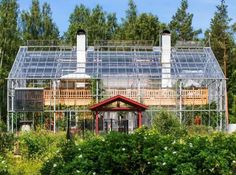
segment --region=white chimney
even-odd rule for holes
[[[77,31],[77,70],[76,72],[78,73],[85,74],[85,70],[86,56],[86,33],[85,31],[80,29],[80,30]]]
[[[165,30],[166,31],[163,31],[161,40],[162,46],[161,44],[162,52],[161,56],[162,72],[162,88],[166,88],[171,87],[171,63],[170,65],[171,57],[171,35],[169,31]]]

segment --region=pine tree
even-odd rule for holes
[[[139,40],[151,40],[155,43],[152,44],[158,45],[159,40],[160,30],[161,30],[160,23],[157,17],[151,14],[143,13],[137,17],[137,19],[134,30],[135,30],[135,34],[136,38],[134,39]]]
[[[118,39],[131,40],[135,40],[136,36],[135,31],[135,27],[137,20],[137,7],[133,0],[129,0],[129,4],[128,5],[129,7],[127,11],[126,12],[126,18],[121,20],[123,20],[123,22],[118,35]]]
[[[78,29],[84,29],[86,31],[88,30],[88,26],[90,14],[91,13],[89,8],[85,7],[82,3],[80,6],[76,6],[74,10],[70,16],[69,20],[69,24],[70,23],[67,31],[64,35],[66,41],[71,44],[75,44],[76,42],[76,33]]]
[[[173,17],[169,25],[172,35],[172,40],[173,44],[175,44],[177,40],[184,41],[190,41],[196,39],[197,35],[201,33],[202,32],[200,29],[196,30],[193,29],[192,24],[193,14],[187,12],[188,6],[188,2],[187,0],[183,0],[181,1],[181,5],[177,10],[177,11]]]
[[[18,5],[16,1],[17,0],[0,0],[0,117],[6,115],[6,88],[5,79],[7,76],[13,62],[18,49],[19,43],[20,45],[19,33],[17,25],[18,9]]]
[[[21,26],[23,38],[24,41],[31,40],[40,40],[44,39],[48,40],[53,39],[57,40],[59,36],[59,31],[55,23],[53,22],[52,17],[52,13],[49,4],[45,3],[43,4],[42,11],[38,0],[32,0],[32,4],[29,11],[23,11],[21,15]]]
[[[117,18],[115,13],[111,13],[107,15],[107,32],[106,36],[108,40],[115,38],[115,35],[119,28],[119,26],[117,22]]]
[[[42,9],[42,39],[46,40],[51,39],[57,40],[59,37],[59,32],[58,28],[57,28],[55,23],[53,22],[51,9],[49,4],[48,3],[44,3]]]
[[[217,7],[216,5],[217,10],[216,11],[213,18],[211,19],[210,28],[205,34],[206,38],[210,37],[210,41],[211,47],[216,57],[223,69],[226,75],[226,69],[227,61],[232,43],[232,36],[230,30],[230,26],[229,24],[231,20],[229,16],[228,17],[227,5],[225,4],[225,0],[221,0],[221,2]]]
[[[76,42],[76,33],[78,29],[83,29],[86,31],[88,39],[89,45],[93,45],[95,40],[105,40],[112,39],[118,27],[116,16],[113,12],[113,14],[108,14],[103,10],[101,6],[97,5],[96,7],[91,10],[83,5],[79,5],[81,6],[76,6],[73,12],[70,16],[69,22],[70,24],[68,29],[64,36],[67,42],[73,44],[77,43]]]
[[[108,39],[106,37],[107,30],[106,25],[106,18],[105,13],[102,8],[101,6],[97,5],[92,11],[89,18],[88,29],[88,35],[89,43],[92,44],[93,44],[94,41],[99,40],[104,40]]]
[[[226,77],[230,78],[227,82],[228,96],[228,105],[230,117],[231,122],[233,120],[232,117],[233,117],[232,112],[233,112],[232,107],[234,101],[234,97],[236,94],[234,89],[235,87],[235,76],[236,71],[234,74],[233,72],[234,64],[235,57],[234,59],[235,54],[232,48],[234,47],[232,31],[232,26],[230,26],[230,23],[231,19],[228,15],[227,6],[225,2],[225,0],[221,0],[220,4],[216,6],[217,9],[212,19],[211,20],[210,27],[205,34],[205,37],[210,41],[210,45],[214,53],[224,72]]]

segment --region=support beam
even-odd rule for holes
[[[142,112],[140,111],[138,111],[138,127],[141,128],[142,126]]]
[[[56,82],[54,79],[53,84],[53,100],[54,98],[53,103],[54,116],[53,119],[53,130],[55,134],[56,132]]]
[[[95,124],[95,129],[97,136],[99,133],[99,122],[98,115],[98,111],[96,111],[96,115]]]

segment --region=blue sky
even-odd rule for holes
[[[100,4],[106,12],[115,12],[119,21],[123,17],[125,17],[125,12],[128,7],[128,0],[40,0],[40,3],[47,2],[50,4],[53,14],[53,18],[59,28],[61,36],[67,29],[69,24],[68,21],[70,15],[73,11],[76,5],[80,5],[81,3],[90,8],[96,7],[96,4]],[[137,6],[138,12],[139,13],[145,12],[149,12],[157,16],[161,22],[168,23],[180,5],[181,0],[134,0]],[[200,28],[204,30],[209,27],[210,21],[214,14],[216,10],[216,5],[220,4],[220,0],[188,0],[189,6],[188,12],[192,13],[194,14],[193,21],[193,25],[196,30]],[[236,0],[225,0],[228,7],[229,16],[232,18],[232,23],[236,22]],[[20,7],[20,11],[24,10],[28,10],[31,4],[31,0],[18,0],[19,5]]]

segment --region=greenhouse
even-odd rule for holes
[[[22,125],[29,122],[31,127],[39,124],[55,132],[63,128],[63,123],[70,119],[71,128],[76,130],[85,129],[94,129],[95,122],[99,122],[99,131],[118,130],[125,128],[130,131],[138,127],[137,120],[137,113],[134,111],[108,111],[99,113],[99,121],[95,121],[95,117],[94,112],[90,110],[91,106],[109,98],[119,95],[145,105],[149,107],[142,114],[142,124],[150,126],[158,111],[165,109],[171,111],[177,115],[181,123],[188,125],[199,124],[210,126],[218,130],[222,130],[226,129],[228,121],[227,112],[226,79],[210,47],[204,47],[201,43],[195,42],[177,42],[176,46],[171,46],[171,34],[167,31],[162,32],[160,46],[154,46],[152,41],[95,41],[93,46],[87,46],[87,42],[86,33],[82,30],[77,31],[77,46],[70,46],[51,41],[29,41],[26,46],[21,46],[16,56],[15,61],[8,77],[8,97],[7,101],[8,107],[8,116],[7,121],[8,131],[14,132],[19,130]],[[121,105],[128,106],[122,102],[114,104],[109,104],[109,106]]]

